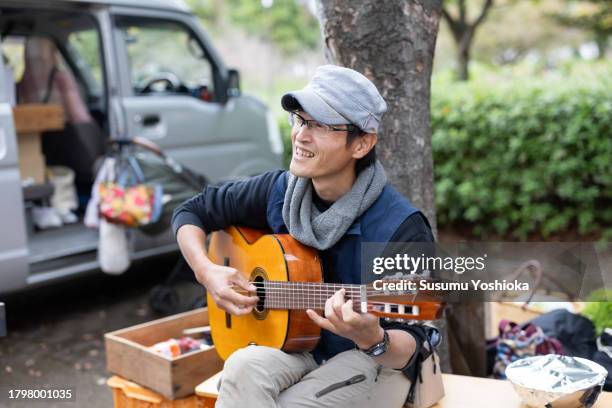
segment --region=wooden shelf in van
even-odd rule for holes
[[[19,134],[34,133],[38,133],[49,130],[60,130],[64,128],[64,111],[61,105],[49,104],[20,104],[13,107],[13,114],[16,132]]]

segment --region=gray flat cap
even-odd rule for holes
[[[370,80],[360,73],[352,69],[331,65],[325,65],[317,68],[313,77],[309,83],[304,89],[287,93],[282,97],[281,103],[284,110],[293,111],[301,108],[319,122],[330,125],[354,124],[362,130],[369,133],[376,133],[383,115],[387,109],[387,105],[375,86]]]

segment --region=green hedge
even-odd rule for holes
[[[597,337],[607,328],[612,328],[612,302],[607,300],[612,299],[612,291],[608,289],[600,289],[590,294],[585,304],[585,308],[581,313],[592,321],[595,327]]]
[[[278,119],[278,121],[283,140],[284,150],[284,162],[285,168],[289,168],[290,161],[292,156],[291,133],[291,127],[289,123],[288,116],[285,112]]]
[[[477,238],[499,237],[523,239],[535,236],[546,238],[568,231],[612,238],[612,100],[610,82],[595,82],[592,86],[557,83],[533,85],[519,83],[501,88],[475,84],[435,87],[432,102],[432,140],[436,186],[436,199],[438,222],[441,227],[468,226]]]

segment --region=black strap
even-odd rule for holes
[[[433,373],[437,373],[437,366],[434,355],[435,347],[432,343],[431,338],[434,333],[439,334],[439,332],[436,328],[425,325],[415,324],[409,326],[411,330],[409,330],[416,340],[417,346],[415,354],[408,364],[402,369],[407,375],[411,381],[409,392],[407,398],[408,402],[413,403],[415,398],[417,381],[423,384],[422,371],[422,365],[425,360],[430,357],[434,358],[433,363]],[[428,347],[424,347],[426,343]]]
[[[53,84],[58,68],[54,64],[48,78],[46,90],[42,101],[44,104],[48,103],[52,92]]]

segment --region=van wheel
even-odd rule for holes
[[[166,315],[176,313],[179,307],[179,296],[174,288],[164,285],[157,285],[151,289],[149,296],[149,302],[153,311]]]

